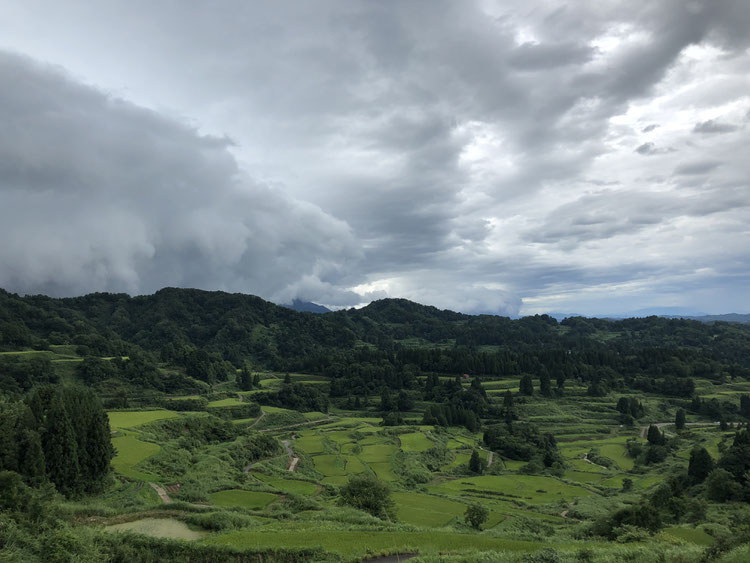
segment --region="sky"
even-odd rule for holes
[[[400,297],[461,312],[512,315],[557,312],[599,315],[646,310],[718,313],[750,311],[750,4],[745,0],[577,0],[573,3],[538,0],[317,0],[313,2],[234,0],[23,0],[0,0],[0,286],[12,292],[69,296],[99,291],[145,294],[169,285],[254,294],[281,304],[299,299],[341,309],[386,297]]]

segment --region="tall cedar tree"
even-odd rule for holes
[[[519,390],[521,394],[529,396],[533,395],[534,390],[533,385],[533,381],[531,375],[525,373],[520,380],[519,386]]]
[[[239,381],[239,385],[240,389],[244,391],[248,391],[252,390],[253,386],[253,380],[252,376],[247,368],[244,366],[240,374]]]
[[[696,446],[691,452],[689,460],[688,473],[689,479],[695,483],[702,483],[714,468],[714,464],[712,458],[705,448]]]
[[[477,474],[482,473],[482,466],[481,459],[477,451],[478,450],[474,450],[471,456],[469,463],[469,469],[472,473]]]
[[[552,395],[551,382],[550,377],[548,373],[544,372],[540,378],[540,394],[545,397],[551,397]]]
[[[656,425],[650,425],[647,432],[647,440],[650,444],[657,445],[664,445],[664,436]]]
[[[52,398],[46,416],[43,438],[43,444],[47,474],[49,478],[56,486],[59,491],[67,495],[75,492],[79,483],[80,469],[78,462],[78,448],[74,429],[64,404],[61,393],[55,393]]]
[[[676,413],[675,421],[675,425],[677,430],[681,430],[685,428],[686,420],[686,412],[682,409],[678,409]]]

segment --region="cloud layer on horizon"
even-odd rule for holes
[[[67,295],[96,290],[149,292],[168,284],[254,293],[281,303],[297,297],[340,308],[388,295],[470,312],[528,313],[558,310],[597,314],[659,306],[687,306],[710,312],[749,311],[750,167],[745,155],[750,121],[750,8],[739,0],[613,4],[537,2],[294,3],[196,2],[188,11],[178,2],[108,5],[91,1],[65,7],[35,0],[20,5],[0,0],[8,15],[0,26],[0,124],[0,237],[0,286],[16,291]]]

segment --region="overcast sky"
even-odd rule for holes
[[[69,296],[95,291],[149,293],[167,285],[252,293],[282,304],[296,297],[338,308],[382,297],[401,297],[458,311],[512,314],[571,312],[593,315],[675,306],[709,313],[750,312],[750,4],[745,0],[410,1],[88,0],[0,0],[0,287],[16,292]]]

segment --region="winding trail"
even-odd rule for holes
[[[595,463],[589,459],[588,458],[588,453],[587,453],[583,455],[583,460],[591,464],[605,469],[610,469],[606,467]]]
[[[295,471],[300,460],[300,458],[294,455],[294,453],[290,446],[290,440],[282,440],[281,442],[285,448],[287,452],[290,457],[290,461],[287,468],[287,471],[291,472]]]
[[[248,429],[250,429],[254,427],[256,425],[266,416],[266,412],[264,411],[262,411],[260,416],[249,426],[248,425]]]
[[[489,468],[492,464],[494,460],[494,452],[489,450],[487,464],[487,468]]]
[[[165,489],[153,482],[149,482],[149,484],[157,493],[160,498],[163,502],[163,503],[168,504],[173,502],[169,496]]]

